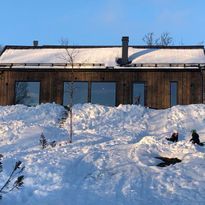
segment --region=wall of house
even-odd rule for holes
[[[205,73],[204,73],[197,69],[180,69],[176,70],[164,69],[149,70],[137,69],[128,69],[109,69],[105,70],[99,69],[80,69],[82,70],[76,69],[74,72],[74,77],[76,81],[86,81],[90,82],[95,81],[109,81],[116,82],[116,105],[123,104],[132,104],[132,90],[134,82],[145,82],[145,105],[154,108],[166,108],[170,107],[170,81],[176,81],[178,84],[178,103],[183,105],[190,104],[201,103],[205,101],[202,96],[202,87],[205,87],[205,83],[203,83],[203,79],[205,79]],[[54,102],[62,104],[63,96],[63,82],[71,80],[71,72],[68,70],[58,69],[47,70],[49,69],[26,69],[11,69],[7,70],[1,70],[0,75],[0,105],[12,105],[15,101],[15,81],[41,81],[40,102]]]

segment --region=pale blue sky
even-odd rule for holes
[[[83,45],[120,45],[122,36],[127,34],[130,38],[130,44],[143,44],[142,37],[149,32],[154,32],[157,36],[164,32],[169,32],[172,36],[176,44],[198,44],[205,40],[205,0],[0,0],[0,44],[31,45],[33,40],[39,40],[40,45],[51,44],[59,44],[60,38],[69,38],[70,44]]]

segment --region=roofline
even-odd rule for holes
[[[84,68],[79,70],[77,67],[77,69],[73,69],[74,72],[97,72],[95,71],[102,72],[141,72],[150,72],[148,71],[157,72],[168,72],[172,71],[177,72],[185,72],[189,71],[194,72],[201,72],[201,69],[197,68],[158,68],[126,68],[122,67],[124,68],[105,69],[107,68],[101,69],[103,68]],[[21,68],[9,68],[11,69],[0,68],[0,72],[5,72],[3,71],[10,72],[23,72],[57,72],[55,71],[66,72],[71,71],[71,69],[59,68],[48,69],[46,68],[27,68],[29,69]]]
[[[2,54],[5,50],[5,46],[1,48],[3,49],[0,50],[0,57]]]
[[[3,51],[7,49],[46,49],[46,48],[50,49],[69,48],[77,49],[88,48],[110,48],[117,47],[115,48],[123,47],[120,45],[76,45],[72,46],[56,45],[48,45],[36,46],[32,46],[14,45],[6,45],[5,47],[4,45]],[[129,45],[129,47],[136,48],[154,49],[204,49],[204,46],[202,45],[194,45],[178,46],[180,45],[174,46],[156,46],[138,45]]]
[[[75,70],[76,66],[79,67],[76,69],[83,69],[86,67],[90,67],[92,70],[92,67],[98,67],[102,69],[121,69],[125,68],[128,69],[132,68],[136,69],[145,68],[152,68],[156,69],[161,68],[168,68],[172,69],[183,68],[192,68],[205,69],[205,63],[199,63],[201,64],[195,63],[157,63],[159,64],[153,63],[143,63],[133,64],[126,66],[118,67],[120,66],[105,66],[104,64],[96,63],[77,63],[73,64],[67,63],[0,63],[0,68],[4,68],[11,69],[18,67],[23,68],[27,67],[34,68],[44,67],[48,69],[59,68],[68,69],[73,66]]]

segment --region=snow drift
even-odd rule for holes
[[[200,136],[201,141],[205,141],[205,105],[176,106],[165,110],[154,110],[134,105],[121,105],[117,107],[110,107],[88,104],[74,106],[74,135],[72,144],[67,143],[69,130],[69,121],[64,122],[63,126],[60,126],[60,121],[65,111],[64,107],[54,104],[44,104],[34,107],[28,107],[21,105],[0,107],[0,151],[3,155],[4,171],[0,174],[3,181],[7,178],[15,160],[21,160],[26,167],[24,171],[25,179],[24,187],[20,190],[4,195],[0,203],[6,205],[14,204],[19,205],[68,205],[131,205],[135,204],[146,205],[152,204],[161,205],[170,204],[181,205],[204,204],[205,198],[205,147],[200,147],[189,142],[191,129],[196,129]],[[181,163],[162,168],[156,166],[160,161],[156,156],[175,157],[182,159]],[[39,140],[42,132],[49,142],[56,140],[57,144],[55,148],[49,147],[42,149],[39,144]],[[179,133],[179,143],[166,142],[165,137],[169,137],[176,128]],[[1,179],[0,185],[3,183]]]

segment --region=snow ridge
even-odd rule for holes
[[[205,105],[176,106],[165,110],[154,110],[140,106],[132,105],[121,105],[117,107],[111,107],[89,104],[77,105],[73,106],[74,118],[74,135],[72,144],[67,143],[69,128],[69,119],[65,121],[62,128],[59,123],[65,110],[62,106],[54,104],[42,104],[35,107],[28,107],[21,105],[0,107],[0,151],[4,156],[4,172],[0,174],[5,180],[9,171],[15,160],[22,160],[26,167],[24,172],[25,178],[25,184],[22,190],[5,195],[2,200],[3,205],[17,204],[34,205],[40,204],[45,205],[97,205],[131,205],[135,204],[146,205],[152,204],[161,205],[170,204],[179,205],[204,205],[205,181],[205,148],[189,143],[191,129],[196,129],[200,136],[201,141],[205,141]],[[180,158],[182,162],[168,167],[162,168],[155,166],[161,161],[155,156],[174,157]],[[57,140],[57,145],[53,148],[40,149],[39,141],[42,132],[48,141]],[[164,137],[169,137],[174,129],[178,129],[179,133],[179,142],[174,144],[166,141]]]

